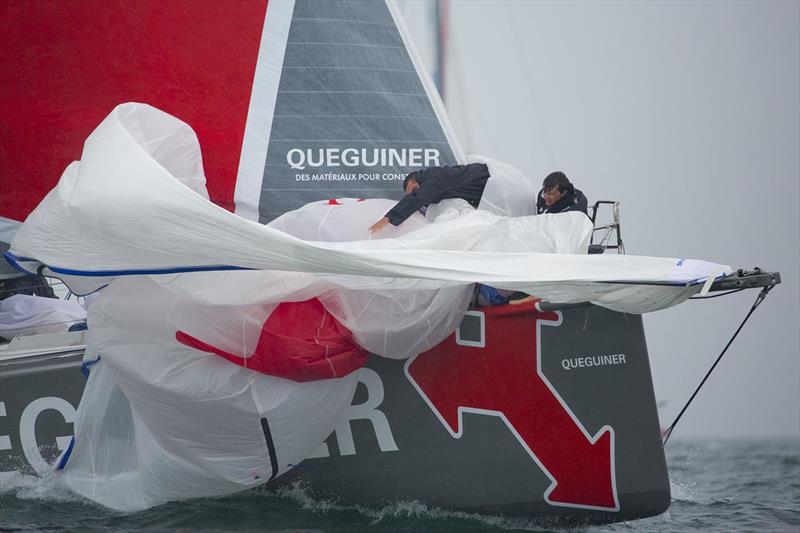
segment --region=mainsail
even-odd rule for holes
[[[117,104],[128,101],[145,101],[191,124],[204,147],[203,158],[211,200],[232,211],[237,171],[267,6],[267,2],[224,2],[181,0],[166,3],[136,2],[110,4],[101,0],[88,0],[84,2],[36,4],[5,1],[0,8],[0,59],[5,67],[0,70],[0,84],[3,88],[0,154],[4,162],[0,171],[0,217],[21,222],[55,185],[66,166],[80,155],[85,139]]]
[[[396,198],[404,176],[414,168],[455,164],[463,159],[436,93],[415,57],[412,45],[397,26],[402,23],[389,2],[290,0],[270,2],[257,66],[236,189],[236,213],[264,224],[285,212],[302,206],[311,198],[361,197],[368,198]]]

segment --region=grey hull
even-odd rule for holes
[[[349,422],[338,427],[314,455],[269,486],[280,486],[301,481],[311,494],[346,504],[377,506],[392,502],[414,500],[438,507],[478,513],[514,515],[571,522],[599,522],[629,520],[665,512],[670,502],[669,484],[641,317],[589,306],[561,311],[558,322],[539,327],[538,366],[543,381],[575,424],[591,439],[603,433],[611,445],[610,463],[615,505],[594,506],[577,490],[578,503],[553,501],[554,486],[571,481],[559,474],[543,450],[552,449],[565,429],[540,420],[540,434],[526,434],[509,414],[464,402],[457,434],[446,422],[433,396],[415,378],[411,362],[372,357],[358,375],[360,381],[349,412]],[[74,415],[85,381],[80,370],[80,355],[28,357],[0,363],[0,471],[43,472],[69,443]],[[506,331],[504,321],[472,311],[452,338],[468,357],[490,358],[489,372],[480,380],[511,399],[519,411],[534,417],[546,415],[523,391],[509,391],[509,354],[491,348]],[[537,354],[532,354],[530,375],[535,375]],[[449,398],[458,405],[458,385]],[[447,382],[441,373],[435,379]]]

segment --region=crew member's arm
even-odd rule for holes
[[[384,217],[369,228],[370,234],[379,231],[390,223],[395,226],[398,226],[414,213],[420,209],[434,202],[443,194],[444,190],[442,180],[432,177],[428,179],[426,175],[426,179],[420,185],[418,189],[404,196]]]
[[[422,185],[420,188],[404,196],[385,216],[393,226],[398,226],[417,211],[423,207],[427,206],[432,202],[427,185]]]
[[[387,225],[389,224],[389,219],[386,217],[384,217],[368,228],[369,233],[374,233],[381,230]]]
[[[399,226],[401,224],[416,211],[428,204],[421,201],[417,195],[421,188],[406,195],[381,219],[369,228],[369,233],[374,233],[383,229],[390,223],[395,226]]]

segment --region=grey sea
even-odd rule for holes
[[[72,495],[53,480],[7,473],[0,476],[0,531],[61,532],[119,532],[132,531],[165,532],[320,531],[328,532],[357,531],[554,531],[533,520],[512,519],[500,516],[479,516],[433,508],[418,502],[406,501],[375,509],[343,506],[334,501],[313,500],[299,485],[279,493],[257,490],[226,498],[197,500],[165,505],[143,512],[127,514],[113,512]],[[673,441],[666,447],[671,478],[672,504],[666,514],[642,520],[599,526],[576,527],[565,531],[670,531],[800,531],[800,440],[740,441]]]

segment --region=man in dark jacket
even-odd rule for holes
[[[537,214],[553,214],[574,211],[578,211],[587,215],[588,201],[584,194],[571,183],[562,171],[554,171],[544,179],[542,188],[537,197]],[[514,292],[508,298],[508,303],[512,305],[535,301],[535,297],[522,292]]]
[[[399,226],[410,216],[417,211],[441,200],[455,198],[463,199],[475,208],[479,205],[486,183],[490,176],[487,165],[480,163],[467,164],[469,165],[433,167],[419,171],[412,172],[405,178],[403,186],[405,195],[385,216],[369,228],[370,234],[379,231],[390,223],[395,226]]]
[[[538,194],[537,201],[537,213],[540,214],[549,213],[549,214],[573,211],[578,211],[582,212],[588,216],[587,210],[588,204],[587,199],[581,191],[575,188],[563,172],[557,171],[548,175],[543,182],[543,187]]]

